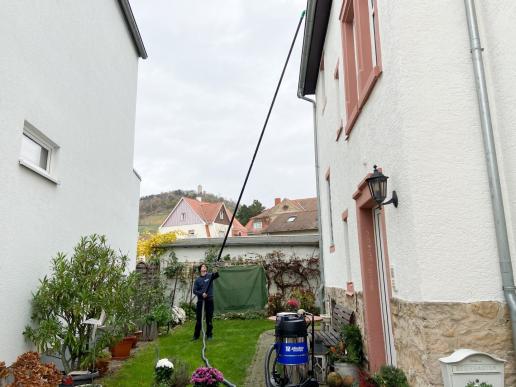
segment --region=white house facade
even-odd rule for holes
[[[212,238],[223,237],[227,231],[232,215],[223,202],[214,203],[202,201],[201,197],[194,199],[186,197],[182,197],[175,206],[159,228],[159,233],[167,233],[176,232],[179,239],[184,238]],[[235,217],[231,229],[231,236],[237,236],[247,235],[247,231]]]
[[[438,386],[443,384],[438,360],[459,348],[470,348],[493,354],[506,360],[506,385],[516,385],[515,362],[509,313],[503,290],[486,162],[464,2],[448,0],[423,2],[372,0],[308,0],[299,89],[299,97],[315,95],[316,149],[318,160],[318,195],[321,201],[322,243],[326,295],[355,308],[364,334],[371,370],[376,371],[381,364],[390,363],[405,370],[412,386]],[[515,260],[516,199],[516,135],[512,125],[516,120],[516,74],[514,70],[516,54],[508,37],[516,35],[516,3],[506,0],[493,2],[478,1],[476,5],[482,45],[510,250]],[[396,190],[400,206],[387,205],[378,210],[365,181],[375,164],[389,177],[387,199]]]
[[[15,0],[2,2],[0,6],[0,43],[3,52],[0,64],[0,192],[0,295],[0,309],[2,313],[2,334],[0,338],[0,359],[9,364],[30,347],[22,335],[25,326],[30,323],[31,293],[37,289],[39,279],[50,272],[51,259],[59,251],[69,253],[82,236],[94,233],[106,235],[111,246],[129,255],[134,263],[136,244],[140,178],[133,169],[134,130],[138,60],[147,56],[127,0],[102,0],[72,2]]]

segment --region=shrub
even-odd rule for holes
[[[260,320],[266,317],[265,311],[255,311],[249,310],[251,311],[239,312],[231,312],[220,314],[215,314],[213,319],[222,320]]]
[[[92,235],[84,238],[75,246],[73,255],[69,258],[63,253],[58,253],[52,261],[52,274],[40,280],[40,285],[32,299],[32,320],[35,326],[27,326],[23,334],[35,344],[39,352],[53,352],[59,354],[66,372],[79,368],[90,351],[97,353],[109,343],[118,332],[110,332],[103,335],[96,342],[96,348],[89,347],[92,326],[83,324],[86,319],[99,317],[103,309],[117,326],[127,328],[133,287],[133,276],[125,276],[127,256],[118,254],[108,246],[105,236]]]
[[[181,302],[180,305],[180,307],[184,310],[186,314],[186,318],[189,320],[194,319],[196,319],[196,307],[194,304],[186,302]]]
[[[408,381],[403,371],[397,367],[384,365],[380,369],[378,373],[374,374],[372,378],[376,384],[380,387],[409,387]]]
[[[312,313],[315,313],[315,295],[311,290],[307,289],[299,288],[294,288],[291,293],[291,298],[299,300],[300,308]]]
[[[281,293],[277,293],[268,297],[267,312],[268,316],[275,316],[275,315],[283,310],[283,298]]]

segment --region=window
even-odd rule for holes
[[[294,222],[296,218],[296,216],[292,216],[288,218],[287,221],[288,222]]]
[[[188,230],[188,236],[190,237],[195,236],[195,230],[191,229],[193,230]]]
[[[224,218],[224,214],[222,210],[221,209],[219,216],[219,217],[222,221]]]
[[[360,112],[381,72],[381,67],[377,9],[377,0],[344,0],[340,15],[343,51],[346,117],[345,134],[349,134]]]
[[[262,227],[262,221],[254,221],[253,224],[253,228],[256,229],[261,229]]]
[[[180,216],[180,220],[182,221],[186,220],[186,213],[184,212],[182,212]]]
[[[334,239],[332,213],[332,205],[331,188],[330,171],[328,170],[326,174],[327,188],[328,208],[329,214],[330,236],[330,250],[333,251],[334,249]]]
[[[41,132],[29,123],[25,121],[22,135],[19,162],[23,166],[41,175],[57,184],[60,182],[53,176],[53,160],[56,152],[59,147]]]

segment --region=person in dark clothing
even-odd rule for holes
[[[201,275],[195,280],[193,287],[193,292],[197,297],[198,299],[196,307],[196,323],[193,340],[197,340],[200,336],[202,324],[202,309],[204,304],[205,309],[206,331],[206,335],[208,339],[211,339],[213,334],[213,326],[212,321],[214,309],[214,298],[212,281],[218,278],[219,276],[218,272],[212,273],[208,273],[207,266],[204,264],[200,264],[198,268]]]

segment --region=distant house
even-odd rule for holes
[[[52,258],[59,251],[70,253],[81,236],[96,233],[106,235],[111,247],[129,255],[131,268],[135,264],[140,178],[133,168],[137,75],[139,58],[145,59],[147,55],[128,1],[42,1],[17,0],[0,2],[0,45],[3,49],[0,67],[0,173],[2,184],[0,190],[0,232],[2,239],[0,246],[0,310],[3,316],[0,340],[0,359],[10,365],[20,354],[32,348],[22,335],[25,326],[30,323],[30,301],[39,284],[39,279],[49,274]]]
[[[206,238],[221,237],[225,235],[233,213],[227,208],[223,202],[212,203],[208,202],[203,202],[201,198],[194,199],[182,197],[159,228],[159,233],[166,233],[176,231],[182,232],[182,238]],[[235,218],[233,223],[231,236],[247,236],[247,229],[241,225],[239,221]]]
[[[318,234],[317,217],[317,198],[295,199],[286,199],[275,198],[275,205],[249,220],[246,226],[249,235],[267,234],[272,235],[299,234]]]

